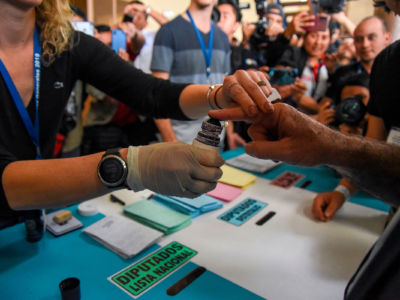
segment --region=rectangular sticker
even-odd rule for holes
[[[272,185],[275,185],[284,188],[289,188],[295,185],[296,184],[305,177],[304,175],[289,171],[286,171],[277,177],[272,181],[271,182]]]
[[[237,226],[241,225],[247,221],[256,214],[268,204],[263,202],[258,201],[250,198],[248,198],[243,201],[231,209],[219,216],[218,219],[222,220]]]
[[[187,247],[177,242],[172,242],[166,246],[119,272],[109,277],[109,280],[134,298],[136,298],[141,294],[169,275],[187,262],[198,253],[198,252]]]

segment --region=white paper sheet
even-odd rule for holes
[[[256,158],[249,155],[245,153],[241,155],[234,158],[228,159],[226,162],[228,165],[239,168],[245,170],[254,172],[263,173],[281,164],[281,162],[275,162],[271,160],[268,160]]]
[[[97,241],[124,258],[130,258],[158,241],[163,236],[162,232],[153,229],[131,220],[125,217],[117,215],[112,215],[104,218],[83,230],[83,232],[88,234]]]

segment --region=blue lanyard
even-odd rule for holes
[[[213,33],[214,29],[212,21],[211,23],[211,27],[209,35],[208,50],[209,51],[207,51],[203,40],[201,34],[196,25],[189,11],[187,10],[186,12],[188,16],[195,31],[196,35],[201,47],[205,61],[206,65],[206,73],[207,79],[209,78],[211,71],[212,52],[213,50]]]
[[[12,80],[4,64],[0,58],[0,72],[11,95],[22,120],[29,135],[32,141],[36,148],[36,159],[41,159],[40,149],[39,130],[39,115],[38,117],[39,99],[40,76],[41,68],[41,50],[39,36],[39,31],[35,26],[34,37],[34,49],[33,60],[34,82],[35,115],[35,120],[34,124],[33,124],[21,97]]]

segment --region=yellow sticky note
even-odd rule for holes
[[[219,179],[219,182],[243,188],[247,188],[250,185],[255,182],[256,178],[256,176],[247,172],[242,171],[238,169],[231,167],[227,165],[223,165],[221,168],[223,172],[223,176]]]

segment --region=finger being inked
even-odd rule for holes
[[[213,110],[209,111],[208,115],[212,118],[218,119],[221,120],[233,120],[235,121],[252,119],[243,111],[244,110],[240,107],[234,107],[232,108],[228,108],[220,110]]]

